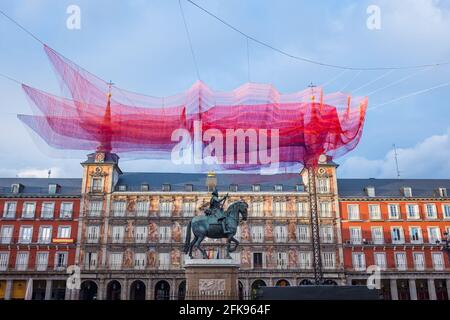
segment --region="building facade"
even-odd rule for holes
[[[0,299],[24,299],[28,293],[28,299],[47,300],[52,299],[57,300],[70,298],[66,293],[67,266],[76,264],[77,233],[78,229],[78,216],[80,209],[80,179],[64,179],[2,178],[0,182],[0,207],[3,211],[0,216]]]
[[[213,190],[217,189],[221,195],[230,194],[225,206],[241,199],[249,204],[248,219],[240,224],[236,237],[241,243],[231,257],[240,264],[239,279],[239,294],[242,299],[252,298],[260,286],[287,286],[308,285],[314,282],[312,233],[311,228],[310,193],[307,173],[267,175],[231,174],[133,173],[120,171],[118,155],[110,153],[95,152],[82,163],[83,173],[81,179],[0,179],[0,206],[3,210],[0,221],[0,299],[58,299],[105,300],[184,299],[187,291],[183,266],[185,255],[183,251],[188,222],[207,207]],[[449,299],[450,282],[448,255],[444,251],[444,239],[450,227],[450,199],[446,191],[450,189],[450,180],[337,179],[337,164],[325,161],[316,170],[316,190],[319,225],[321,258],[325,283],[332,285],[366,285],[371,270],[379,273],[383,299]],[[206,239],[202,244],[210,258],[225,257],[223,240]],[[78,265],[80,272],[80,290],[66,288],[67,266]]]
[[[372,265],[378,266],[381,273],[381,284],[384,299],[415,300],[448,300],[450,285],[449,261],[447,255],[443,250],[443,240],[450,227],[450,199],[447,194],[450,187],[450,180],[380,179],[340,179],[338,184],[340,195],[340,209],[342,217],[342,229],[346,275],[348,284],[365,284],[368,276],[366,268]]]

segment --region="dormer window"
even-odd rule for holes
[[[49,184],[48,187],[48,193],[51,194],[55,194],[59,192],[59,189],[61,187],[57,184]]]
[[[297,192],[301,192],[305,190],[304,189],[303,185],[299,184],[297,184],[295,188]]]
[[[403,187],[403,196],[406,197],[412,197],[412,191],[411,187]]]
[[[126,191],[127,190],[127,186],[125,185],[119,185],[118,188],[119,191]]]
[[[440,187],[438,190],[439,196],[442,197],[447,197],[447,189],[443,187]]]
[[[258,184],[254,184],[256,185],[252,185],[252,191],[255,192],[260,192],[261,188],[262,187]]]
[[[185,184],[184,188],[186,192],[192,192],[193,190],[193,185],[191,184]]]
[[[171,185],[169,184],[163,184],[162,187],[162,191],[166,191],[165,192],[171,191]]]
[[[367,186],[369,187],[366,187],[366,195],[369,197],[375,197],[375,187],[371,186]]]
[[[283,191],[283,185],[279,184],[278,184],[274,186],[274,190],[277,191]]]
[[[236,184],[231,184],[229,187],[229,191],[233,192],[237,192],[238,190],[238,185]]]
[[[20,184],[12,184],[11,187],[11,192],[14,194],[20,193],[22,190],[22,185]]]
[[[149,184],[144,184],[146,183],[142,184],[141,185],[141,191],[149,191]]]

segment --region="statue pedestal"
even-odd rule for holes
[[[237,300],[239,295],[238,292],[238,278],[239,264],[230,259],[186,259],[184,264],[186,280],[186,300]]]

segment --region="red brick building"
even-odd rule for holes
[[[76,263],[78,224],[80,208],[80,191],[81,179],[53,179],[17,178],[2,178],[0,182],[0,299],[24,299],[27,293],[27,298],[38,299],[66,299],[66,291],[67,267]]]
[[[348,284],[365,284],[369,275],[366,271],[367,266],[378,265],[381,271],[381,285],[385,299],[413,299],[426,300],[430,299],[447,300],[449,296],[450,282],[448,255],[442,251],[445,234],[450,228],[450,199],[447,193],[450,188],[450,180],[412,179],[405,180],[395,179],[338,179],[339,193],[345,270]]]

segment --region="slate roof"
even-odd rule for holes
[[[0,178],[0,195],[7,196],[41,196],[80,196],[81,194],[81,187],[82,179],[78,178]],[[11,186],[14,184],[20,184],[24,187],[19,194],[13,194]],[[60,186],[59,191],[55,194],[49,194],[49,184],[56,184]]]

